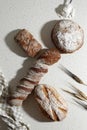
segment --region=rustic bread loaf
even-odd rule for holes
[[[37,55],[38,53],[42,48],[41,44],[34,38],[32,34],[25,29],[23,29],[19,31],[15,37],[15,40],[18,44],[19,42],[19,44],[28,55],[28,56],[33,57]]]
[[[29,94],[31,94],[31,93],[35,86],[36,85],[40,82],[41,78],[48,72],[48,66],[53,64],[57,62],[60,58],[60,52],[59,54],[58,50],[54,49],[45,49],[45,50],[38,58],[35,64],[29,69],[27,74],[24,78],[20,80],[19,84],[15,87],[15,90],[11,91],[13,90],[11,90],[9,98],[9,104],[12,105],[18,106],[22,105],[22,102],[26,99]]]
[[[55,121],[60,121],[64,119],[66,117],[68,109],[67,106],[67,104],[61,95],[52,87],[48,85],[44,84],[40,85],[37,85],[35,88],[35,95],[36,99],[39,104],[39,105],[43,112],[44,111],[45,111],[45,115]]]
[[[79,49],[80,49],[84,42],[84,33],[82,28],[76,23],[70,20],[59,20],[54,27],[52,31],[51,37],[52,35],[52,40],[54,44],[61,53],[71,53]]]

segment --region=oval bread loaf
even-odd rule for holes
[[[19,42],[19,44],[28,55],[28,56],[33,57],[37,55],[38,53],[42,48],[41,44],[34,38],[32,34],[25,29],[23,29],[19,31],[15,37],[15,40],[18,44]]]
[[[43,112],[44,110],[46,114],[46,115],[50,117],[51,119],[55,121],[59,121],[63,120],[66,116],[68,111],[67,104],[63,98],[55,89],[48,85],[44,84],[40,85],[37,85],[35,89],[35,95],[36,99],[39,104],[39,105]]]

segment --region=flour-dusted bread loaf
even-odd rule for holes
[[[84,41],[84,33],[82,28],[76,23],[70,20],[59,20],[54,27],[52,31],[51,37],[52,37],[53,42],[57,48],[61,53],[71,53],[79,49],[83,45]]]
[[[19,42],[19,44],[24,50],[28,55],[28,56],[33,57],[37,55],[37,54],[42,48],[41,44],[34,38],[32,34],[25,29],[23,29],[19,31],[15,37],[15,40],[18,44]]]
[[[45,111],[45,115],[55,121],[59,121],[63,120],[66,116],[68,111],[67,104],[66,102],[60,94],[52,87],[48,85],[44,84],[40,85],[37,85],[35,88],[35,97],[37,101],[38,102],[40,107],[42,110],[43,111]]]
[[[60,52],[59,54],[58,50],[54,49],[45,49],[43,53],[39,56],[36,62],[28,71],[27,75],[23,78],[21,79],[19,83],[15,88],[16,89],[12,91],[12,90],[10,91],[9,100],[10,101],[8,101],[10,105],[13,105],[18,106],[22,105],[23,102],[32,91],[36,85],[40,82],[41,78],[48,72],[48,66],[53,64],[57,62],[60,58]]]
[[[45,49],[42,54],[38,57],[38,60],[42,60],[40,61],[44,63],[44,64],[51,65],[57,62],[61,57],[61,56],[58,50],[53,48],[49,49]]]

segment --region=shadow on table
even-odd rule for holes
[[[0,118],[0,130],[8,130],[8,127],[4,121]]]
[[[27,55],[18,44],[18,43],[15,42],[14,38],[20,29],[16,29],[18,30],[14,30],[10,32],[6,35],[5,40],[6,44],[11,51],[18,55],[23,57],[27,57]]]
[[[40,32],[40,35],[42,40],[44,44],[47,48],[51,48],[54,47],[55,49],[55,47],[52,41],[51,37],[51,33],[54,26],[57,22],[57,20],[54,20],[50,21],[44,24]]]
[[[51,122],[51,119],[48,118],[44,116],[42,112],[39,107],[39,104],[38,106],[36,99],[35,101],[34,93],[30,94],[32,95],[29,95],[26,101],[24,101],[23,106],[24,111],[28,112],[26,113],[30,115],[28,116],[30,116],[34,119],[40,122]]]
[[[29,70],[30,67],[35,63],[36,59],[35,58],[31,58],[29,57],[25,60],[24,61],[21,68],[18,70],[14,78],[11,79],[9,83],[10,89],[13,88],[11,89],[15,88],[15,85],[16,87],[19,83],[20,79],[24,78]]]

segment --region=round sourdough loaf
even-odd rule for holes
[[[51,38],[52,36],[52,40],[54,44],[61,53],[71,53],[79,49],[83,45],[84,39],[84,33],[82,28],[76,23],[70,20],[59,20],[54,27],[52,31]]]

